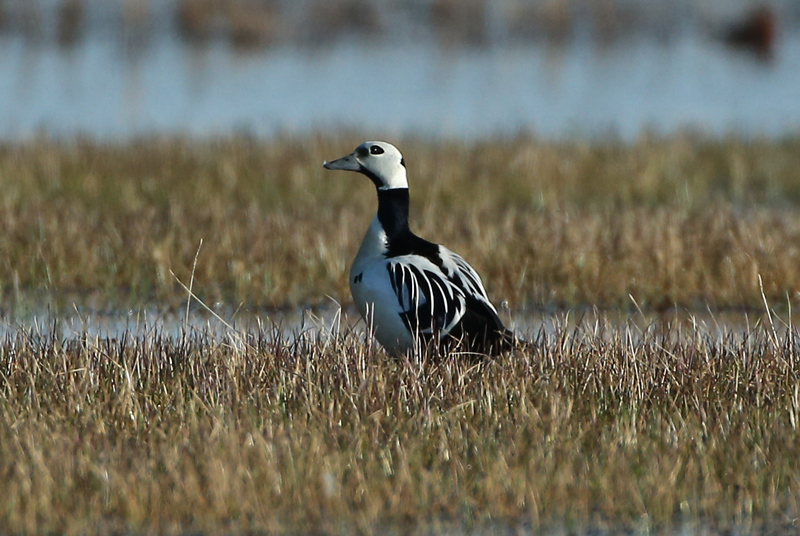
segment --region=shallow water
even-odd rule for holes
[[[166,308],[155,304],[129,309],[121,307],[98,307],[89,300],[83,301],[79,297],[52,299],[41,297],[22,306],[4,306],[0,315],[0,337],[11,336],[20,331],[31,331],[38,334],[53,333],[64,338],[84,337],[119,338],[123,336],[147,336],[155,334],[177,338],[186,333],[197,333],[217,338],[262,332],[276,332],[289,341],[301,333],[324,336],[337,336],[353,331],[361,336],[366,336],[367,327],[353,307],[340,308],[337,304],[282,310],[234,308],[219,304],[209,310],[193,303],[188,312],[184,309]],[[718,340],[737,341],[754,334],[775,333],[782,336],[790,325],[795,330],[800,328],[800,320],[783,312],[756,310],[694,310],[680,309],[661,312],[630,310],[600,310],[587,306],[570,309],[554,308],[513,311],[501,308],[500,314],[505,324],[518,335],[529,341],[553,339],[557,335],[585,337],[605,337],[624,336],[635,342],[656,334],[684,338],[696,336]],[[51,305],[38,306],[37,302]]]
[[[771,61],[764,61],[752,53],[727,47],[697,21],[677,17],[668,35],[660,36],[644,31],[601,43],[579,28],[567,42],[516,41],[498,38],[484,46],[444,47],[433,38],[367,41],[344,38],[317,47],[289,42],[245,52],[219,40],[197,45],[156,24],[145,43],[132,48],[113,36],[114,27],[88,34],[68,47],[46,40],[33,40],[20,33],[0,32],[0,140],[23,141],[44,132],[56,136],[88,135],[99,139],[124,139],[151,134],[224,135],[241,131],[263,136],[345,127],[385,138],[404,134],[471,139],[526,131],[553,139],[613,134],[630,141],[644,130],[669,133],[688,128],[719,135],[732,132],[748,136],[778,137],[800,131],[800,32],[794,19],[780,28]]]

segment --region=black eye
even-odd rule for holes
[[[370,147],[370,153],[374,155],[379,155],[384,153],[384,149],[378,145],[374,145]]]

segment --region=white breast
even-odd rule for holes
[[[387,246],[386,236],[376,216],[371,223],[351,268],[349,276],[350,286],[353,299],[360,313],[377,339],[389,353],[396,355],[414,348],[414,339],[405,326],[400,315],[402,311],[396,295],[392,287],[387,267],[389,262],[385,257]]]

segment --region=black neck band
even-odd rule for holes
[[[398,188],[385,190],[378,189],[378,211],[377,216],[390,241],[395,238],[409,231],[408,216],[409,218],[409,190],[406,188]]]

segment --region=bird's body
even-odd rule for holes
[[[418,350],[425,345],[434,343],[445,349],[456,347],[480,353],[496,353],[511,346],[515,340],[513,334],[504,327],[488,297],[478,274],[463,258],[444,247],[423,239],[411,232],[408,225],[409,197],[404,158],[395,147],[385,142],[365,142],[350,155],[325,164],[326,168],[362,172],[375,183],[378,193],[378,212],[369,227],[351,268],[349,279],[352,295],[360,313],[372,329],[375,337],[389,352],[395,355]]]

